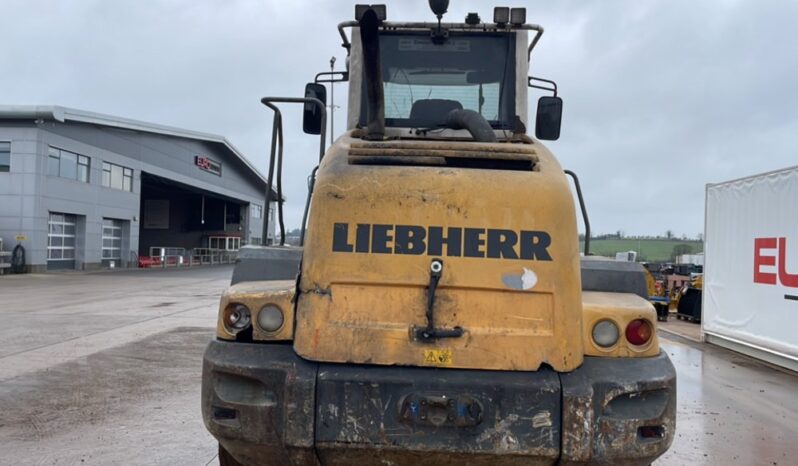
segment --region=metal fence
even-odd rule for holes
[[[201,265],[227,264],[235,262],[238,255],[238,251],[233,251],[205,248],[196,248],[187,251],[185,248],[165,247],[150,247],[150,256],[137,256],[137,263],[138,267],[145,268],[160,267],[164,268],[171,267],[187,267]]]

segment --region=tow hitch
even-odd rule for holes
[[[464,332],[462,328],[458,326],[449,329],[445,328],[435,328],[434,321],[434,313],[435,295],[443,270],[443,261],[439,259],[434,259],[430,265],[430,279],[427,294],[427,306],[426,315],[427,323],[426,327],[421,327],[413,326],[411,329],[411,334],[414,339],[424,342],[430,342],[440,338],[448,338],[461,337]]]

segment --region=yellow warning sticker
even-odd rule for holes
[[[428,350],[424,350],[424,363],[429,364],[443,366],[450,366],[453,364],[453,360],[452,351],[449,349],[432,349]]]

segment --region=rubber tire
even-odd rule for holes
[[[244,466],[239,462],[219,443],[218,456],[220,466]]]

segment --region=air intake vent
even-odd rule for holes
[[[348,159],[350,164],[363,165],[428,166],[442,166],[462,168],[473,168],[507,170],[534,170],[538,159],[533,148],[529,144],[507,143],[487,143],[439,141],[391,141],[387,142],[359,142],[351,144]]]

